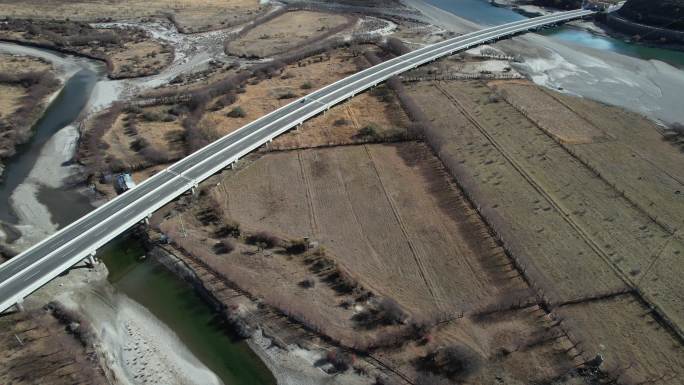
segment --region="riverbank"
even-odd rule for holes
[[[525,61],[514,65],[517,69],[538,84],[557,90],[625,108],[666,124],[684,121],[684,110],[678,107],[679,96],[684,86],[684,72],[674,66],[658,60],[646,60],[614,52],[608,49],[597,49],[588,47],[579,42],[575,43],[562,38],[556,39],[552,35],[530,34],[497,43],[495,46],[512,56],[520,55]],[[405,0],[406,3],[419,10],[428,9],[425,15],[431,18],[435,24],[447,30],[459,32],[472,27],[472,22],[465,23],[446,10],[434,7],[421,0]]]
[[[327,384],[331,381],[347,385],[369,385],[374,381],[371,377],[348,371],[341,373],[328,373],[323,370],[321,362],[325,362],[327,353],[335,348],[311,333],[302,330],[300,325],[293,324],[285,317],[238,288],[229,284],[225,279],[206,267],[196,259],[167,245],[161,246],[151,244],[150,256],[184,280],[190,283],[205,301],[223,318],[232,320],[232,328],[236,330],[249,331],[247,341],[252,350],[258,355],[275,377],[278,385],[318,385]]]
[[[106,366],[113,372],[116,384],[137,384],[141,383],[166,385],[195,384],[221,384],[220,380],[194,356],[187,349],[167,326],[160,322],[143,306],[118,293],[105,281],[93,282],[86,288],[59,296],[59,300],[67,306],[85,316],[97,329],[98,348],[104,357]]]

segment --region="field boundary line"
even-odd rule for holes
[[[524,170],[521,166],[508,155],[487,131],[479,123],[476,119],[472,117],[459,101],[448,92],[442,88],[438,83],[434,86],[441,91],[445,96],[455,104],[468,121],[470,121],[511,164],[532,187],[536,190],[558,211],[562,214],[561,216],[598,255],[627,287],[632,288],[638,295],[641,300],[655,313],[676,336],[680,341],[684,341],[684,334],[679,327],[656,302],[652,301],[649,295],[642,290],[619,268],[613,264],[600,246],[594,242],[584,230],[570,216],[566,214],[554,199],[541,188]]]
[[[305,186],[306,192],[306,197],[309,208],[309,217],[312,235],[317,239],[320,233],[317,221],[315,206],[313,202],[313,190],[311,184],[310,179],[302,161],[302,151],[298,150],[297,155],[303,182]]]
[[[381,177],[374,159],[368,147],[364,145],[363,148],[371,162],[372,168],[378,180],[395,218],[409,247],[419,271],[421,277],[425,283],[430,294],[436,302],[436,305],[442,310],[444,310],[441,297],[435,294],[436,290],[432,281],[433,280],[427,278],[426,269],[418,255],[416,248],[410,238],[405,224],[398,211],[397,206],[393,199],[388,192],[384,182]]]
[[[521,111],[521,110],[504,98],[507,104],[519,111],[524,115],[537,127],[548,136],[555,141],[568,153],[618,193],[636,209],[646,216],[660,227],[671,235],[676,235],[678,228],[672,228],[668,225],[660,221],[655,217],[650,214],[637,203],[628,197],[627,193],[619,189],[615,184],[608,181],[587,161],[577,154],[570,148],[564,144],[556,140],[548,133],[546,129],[536,122],[528,117],[526,112]],[[619,142],[634,153],[638,154],[639,158],[646,162],[679,184],[684,185],[684,182],[662,169],[656,164],[650,160],[642,156],[638,152],[634,151],[632,147],[623,142]],[[574,111],[564,102],[545,90],[541,90],[546,94],[558,102],[575,115],[595,127],[595,125]]]

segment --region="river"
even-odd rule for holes
[[[236,340],[219,317],[195,292],[191,286],[156,262],[138,259],[144,252],[140,242],[128,235],[123,235],[98,251],[108,270],[108,280],[116,290],[116,295],[123,295],[141,305],[155,318],[154,322],[162,322],[200,362],[208,368],[226,385],[272,385],[277,382],[266,366],[244,341]],[[93,89],[104,76],[96,70],[102,67],[90,62],[88,66],[75,65],[79,70],[71,69],[62,89],[33,128],[34,133],[30,141],[18,147],[17,154],[6,161],[6,167],[0,187],[0,220],[17,225],[19,219],[12,208],[11,197],[28,179],[51,139],[76,121],[90,100]],[[41,204],[46,206],[52,221],[58,228],[66,225],[93,209],[88,197],[71,188],[63,187],[40,186],[37,197]],[[46,51],[40,51],[47,56],[70,62],[73,58]],[[16,54],[17,46],[0,43],[0,47]],[[35,49],[27,48],[30,52],[37,53]]]
[[[500,43],[499,47],[512,54],[521,55],[525,61],[515,64],[516,69],[530,77],[535,83],[630,110],[666,125],[684,121],[684,109],[680,107],[681,91],[684,87],[684,52],[632,43],[591,31],[572,25],[565,25],[558,27],[545,29],[537,33],[531,33]],[[493,6],[486,0],[421,0],[422,2],[471,22],[483,25],[495,25],[526,18],[511,9]],[[452,27],[449,22],[445,22],[434,21],[447,29]]]
[[[26,143],[17,147],[17,153],[5,161],[6,167],[0,187],[0,215],[0,220],[11,223],[16,224],[18,219],[9,203],[11,196],[19,185],[23,183],[33,168],[45,145],[57,132],[75,120],[86,104],[97,79],[97,74],[89,69],[81,69],[66,81],[63,88],[34,126],[32,138]],[[92,209],[91,204],[81,197],[81,199],[74,199],[70,202],[68,210],[60,210],[56,222],[70,222]]]
[[[626,42],[619,39],[594,33],[571,26],[560,26],[560,27],[544,30],[540,34],[564,41],[590,48],[610,51],[646,60],[656,59],[670,64],[679,68],[684,68],[684,52],[673,50]],[[525,19],[526,17],[508,8],[493,6],[486,0],[424,0],[425,2],[452,13],[458,16],[481,25],[496,25]]]

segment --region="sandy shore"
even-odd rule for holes
[[[605,50],[598,50],[577,45],[549,37],[531,33],[501,42],[495,45],[513,56],[521,55],[525,61],[514,66],[538,84],[627,109],[664,123],[684,122],[684,109],[679,108],[681,91],[684,87],[684,72],[666,63],[655,60],[644,60]],[[459,33],[481,27],[420,0],[403,0],[406,4],[419,10],[435,24],[447,30]]]
[[[78,171],[78,166],[66,166],[62,163],[69,161],[73,156],[79,135],[77,128],[71,125],[60,130],[45,144],[35,165],[25,180],[14,191],[10,199],[10,203],[14,209],[19,219],[17,227],[22,233],[22,237],[12,245],[17,249],[22,250],[55,232],[58,227],[51,221],[51,215],[47,207],[38,200],[37,195],[41,185],[56,188],[61,187],[65,179]]]
[[[314,351],[301,348],[295,345],[290,345],[285,350],[271,344],[271,340],[262,335],[261,330],[257,330],[248,342],[250,346],[262,360],[273,374],[277,381],[278,385],[322,385],[333,384],[356,385],[369,385],[375,382],[368,377],[356,374],[352,371],[332,375],[327,373],[315,366],[316,362],[325,356],[324,351]]]
[[[114,374],[118,384],[200,385],[217,385],[222,383],[213,372],[201,363],[166,325],[162,323],[144,307],[115,291],[109,284],[104,281],[79,290],[68,291],[58,297],[60,302],[84,315],[95,327],[99,343],[98,350],[103,352],[107,366]]]

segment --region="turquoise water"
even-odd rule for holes
[[[597,35],[583,30],[566,26],[543,30],[540,34],[582,46],[600,50],[606,50],[645,60],[657,59],[679,68],[684,68],[684,52],[675,50],[647,46],[623,41],[615,38]],[[523,19],[527,17],[506,8],[492,6],[487,0],[425,0],[426,2],[470,21],[483,25],[496,25]]]

